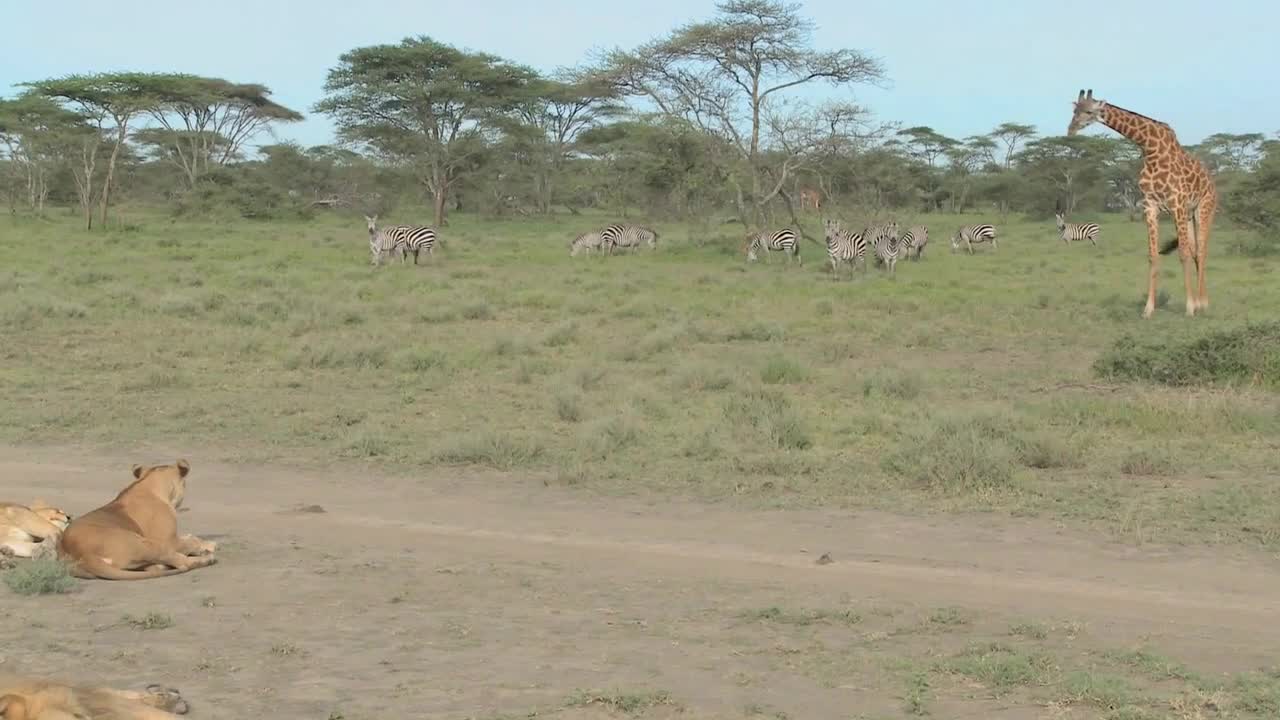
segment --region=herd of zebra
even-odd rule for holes
[[[610,255],[616,248],[632,250],[646,245],[651,251],[656,249],[659,236],[657,232],[648,227],[626,224],[610,224],[599,230],[588,231],[577,235],[570,243],[570,256],[574,256],[583,251],[590,253],[597,250]]]
[[[866,273],[866,256],[869,248],[877,265],[886,267],[894,275],[899,256],[919,261],[928,242],[928,226],[916,225],[899,234],[897,222],[892,220],[855,231],[845,229],[839,220],[828,218],[824,220],[826,246],[833,277],[838,277],[840,263],[849,263],[851,276],[854,268],[859,264]],[[411,251],[416,265],[423,249],[431,259],[438,239],[438,232],[430,226],[395,225],[378,229],[375,216],[366,216],[372,264],[378,266],[384,259],[398,254],[403,264]],[[639,225],[614,223],[597,230],[580,233],[570,243],[570,256],[577,256],[581,251],[610,253],[619,248],[631,250],[646,245],[651,251],[656,249],[659,236],[653,229]],[[762,251],[766,258],[773,252],[779,252],[801,265],[800,234],[791,227],[776,230],[755,232],[747,234],[745,248],[748,261],[756,262]],[[989,224],[963,225],[950,238],[953,253],[963,245],[971,255],[974,245],[989,241],[994,249],[998,249],[995,226]],[[1066,243],[1088,239],[1096,248],[1100,227],[1095,223],[1066,223],[1062,213],[1056,213],[1055,218],[1060,238]]]
[[[854,268],[859,265],[866,271],[866,258],[869,249],[878,267],[882,266],[895,275],[898,258],[920,259],[928,242],[928,227],[923,225],[912,226],[899,235],[896,220],[869,226],[859,231],[845,229],[840,220],[827,218],[824,222],[826,248],[833,278],[838,276],[840,263],[849,263],[851,276]],[[745,246],[748,261],[756,262],[762,250],[765,256],[777,251],[801,265],[800,235],[793,227],[775,230],[748,233]],[[998,249],[996,230],[991,224],[962,225],[950,238],[953,253],[963,246],[971,255],[975,244],[990,242],[993,249]],[[1063,214],[1057,213],[1055,219],[1060,239],[1067,243],[1087,239],[1095,246],[1101,227],[1095,223],[1066,223]]]

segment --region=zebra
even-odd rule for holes
[[[369,243],[371,255],[371,265],[378,266],[384,256],[399,254],[402,263],[406,260],[402,242],[394,232],[395,228],[384,228],[380,230],[376,227],[377,216],[365,216],[369,236]]]
[[[798,264],[802,265],[799,242],[797,234],[792,228],[785,228],[770,232],[755,232],[747,235],[748,246],[747,251],[747,260],[754,263],[757,259],[757,251],[763,248],[766,260],[772,251],[782,251],[785,256],[791,256]]]
[[[642,243],[647,245],[652,250],[656,249],[659,236],[657,232],[644,226],[621,224],[612,224],[607,226],[600,231],[603,246],[610,255],[616,247],[633,248],[638,248]]]
[[[900,250],[897,222],[891,221],[868,231],[873,238],[873,245],[876,261],[878,265],[882,264],[887,267],[891,275],[896,275],[896,264]]]
[[[402,261],[406,258],[409,252],[413,253],[417,266],[420,251],[425,249],[428,254],[429,258],[433,258],[434,248],[438,239],[437,231],[433,228],[428,226],[413,226],[399,225],[389,229],[397,240],[402,246]]]
[[[589,253],[601,249],[603,243],[600,231],[589,231],[580,234],[573,239],[570,244],[570,253],[571,257],[577,255],[580,251],[584,250]]]
[[[838,279],[838,266],[840,262],[849,262],[851,267],[851,279],[854,266],[861,262],[865,274],[866,270],[865,254],[867,247],[866,233],[856,233],[842,229],[839,220],[824,219],[825,237],[829,259],[833,275],[833,280]]]
[[[996,238],[996,232],[994,226],[987,224],[978,224],[980,225],[961,226],[951,238],[952,253],[959,249],[961,242],[964,243],[969,253],[973,253],[972,244],[979,243],[989,240],[992,244],[993,249],[998,249]]]
[[[1069,245],[1071,241],[1076,241],[1087,239],[1096,247],[1096,239],[1100,231],[1100,226],[1095,223],[1066,223],[1063,213],[1055,213],[1056,225],[1062,240]]]
[[[900,239],[901,251],[905,257],[917,262],[921,257],[924,249],[928,241],[928,231],[926,226],[922,225],[909,227]]]

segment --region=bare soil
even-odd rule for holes
[[[1000,633],[1019,621],[1074,628],[1061,642],[1070,653],[1140,644],[1157,648],[1207,674],[1243,671],[1274,663],[1280,642],[1280,574],[1276,558],[1239,547],[1133,547],[1034,521],[944,517],[907,518],[871,512],[747,511],[730,507],[598,497],[498,476],[382,476],[355,465],[317,469],[231,465],[172,450],[115,456],[68,449],[0,448],[0,499],[27,501],[40,497],[78,515],[109,500],[129,479],[129,465],[188,457],[193,467],[181,529],[220,542],[219,564],[184,575],[141,582],[83,582],[69,596],[21,597],[0,589],[0,657],[6,668],[128,687],[155,682],[181,688],[196,717],[362,718],[611,717],[900,717],[908,713],[903,664],[936,656],[977,635]],[[934,684],[935,717],[1045,718],[1045,705]],[[809,609],[857,611],[856,624],[764,623],[771,607],[784,614]],[[152,612],[173,622],[146,623]]]

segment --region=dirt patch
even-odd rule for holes
[[[1039,524],[970,519],[907,519],[878,513],[762,512],[591,499],[534,483],[380,476],[354,466],[317,471],[210,463],[184,453],[193,462],[182,529],[219,542],[220,564],[177,577],[133,583],[81,582],[70,595],[5,598],[0,637],[7,667],[126,686],[157,683],[180,688],[197,715],[370,718],[400,715],[463,718],[539,713],[543,717],[844,717],[853,707],[868,717],[897,717],[930,706],[936,716],[1040,717],[1046,702],[1085,702],[1104,695],[1092,676],[1073,676],[1064,666],[1094,668],[1079,657],[1144,644],[1193,661],[1204,676],[1244,672],[1272,662],[1280,634],[1280,580],[1274,559],[1249,551],[1125,546]],[[0,449],[0,498],[40,496],[77,516],[110,498],[127,482],[130,463],[167,460],[173,452],[107,458],[69,451]],[[1056,658],[1051,697],[974,692],[974,682],[995,683],[1011,672],[1040,672],[1044,652]]]

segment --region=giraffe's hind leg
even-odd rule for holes
[[[1197,272],[1193,266],[1196,262],[1195,237],[1192,233],[1191,227],[1190,214],[1185,207],[1175,208],[1174,215],[1178,239],[1178,251],[1183,269],[1187,316],[1194,316],[1198,306],[1198,302],[1192,276]]]
[[[1196,237],[1196,264],[1198,289],[1197,304],[1197,311],[1208,309],[1209,303],[1206,282],[1206,271],[1208,247],[1212,224],[1216,213],[1217,199],[1211,196],[1204,199],[1194,214]]]

